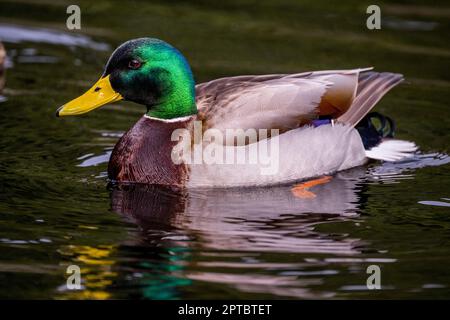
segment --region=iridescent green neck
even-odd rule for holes
[[[151,117],[165,119],[170,119],[192,115],[197,113],[197,108],[195,102],[195,88],[192,80],[190,79],[176,78],[172,80],[170,92],[162,96],[153,106],[147,106],[147,115]]]

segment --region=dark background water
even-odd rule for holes
[[[70,31],[65,28],[66,8],[72,1],[2,1],[0,5],[0,37],[8,52],[7,84],[0,107],[0,298],[147,298],[151,299],[208,298],[450,298],[450,182],[448,158],[445,153],[449,151],[450,49],[448,40],[450,8],[445,1],[379,2],[382,12],[382,30],[370,31],[365,28],[367,1],[352,1],[332,5],[324,1],[233,1],[213,6],[207,1],[77,1],[82,11],[82,30]],[[300,199],[291,194],[291,186],[238,190],[202,190],[179,192],[148,187],[107,188],[106,167],[109,153],[120,135],[132,125],[144,111],[143,107],[129,103],[119,103],[78,118],[57,119],[53,116],[57,107],[85,91],[100,75],[105,62],[114,47],[126,40],[142,36],[157,37],[172,43],[182,51],[190,62],[198,83],[221,76],[376,66],[376,70],[403,73],[408,81],[386,96],[375,109],[397,119],[398,137],[415,141],[421,148],[421,154],[407,162],[394,164],[375,163],[338,174],[329,183],[312,188],[316,198]],[[81,266],[83,290],[73,291],[66,289],[66,267],[72,264]],[[367,290],[367,266],[380,265],[382,290]]]

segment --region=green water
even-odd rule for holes
[[[379,3],[382,10],[382,30],[370,31],[365,28],[367,2],[353,1],[337,6],[321,1],[234,1],[214,7],[208,6],[209,1],[78,1],[82,11],[82,30],[69,32],[65,27],[67,1],[20,1],[0,1],[0,36],[8,52],[7,86],[3,93],[7,100],[0,104],[0,298],[100,299],[111,298],[181,299],[186,298],[326,298],[330,299],[379,298],[450,298],[450,196],[449,153],[450,49],[450,6],[430,1]],[[396,88],[381,101],[376,110],[397,119],[397,137],[414,141],[421,147],[421,154],[407,162],[395,164],[375,163],[335,175],[329,183],[312,188],[316,198],[300,199],[293,196],[289,186],[251,190],[204,190],[179,193],[147,187],[109,187],[105,172],[109,153],[120,135],[144,113],[144,107],[128,103],[119,103],[80,117],[57,119],[53,114],[58,106],[77,96],[97,80],[112,49],[123,41],[142,36],[159,37],[178,47],[191,63],[197,82],[224,76],[375,66],[377,70],[403,73],[408,81]],[[72,263],[81,267],[82,290],[67,290],[65,269]],[[367,266],[376,264],[381,268],[381,290],[367,290]]]

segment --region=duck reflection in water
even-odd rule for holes
[[[225,250],[303,252],[342,254],[358,254],[359,239],[336,237],[315,231],[316,225],[331,222],[346,221],[357,217],[361,199],[358,195],[360,179],[365,176],[365,170],[357,168],[325,179],[318,184],[302,190],[307,196],[298,195],[302,185],[251,189],[245,188],[239,189],[180,190],[144,185],[117,185],[112,190],[112,209],[140,227],[145,235],[154,231],[159,227],[166,228],[170,227],[185,232],[188,237],[201,244],[203,248]]]
[[[267,188],[243,189],[180,190],[144,185],[112,185],[111,198],[112,209],[130,222],[139,226],[139,234],[131,236],[124,246],[142,249],[141,254],[151,257],[153,268],[156,251],[165,265],[172,264],[172,268],[165,268],[164,274],[167,287],[180,289],[180,279],[212,284],[229,285],[242,292],[262,293],[271,295],[307,298],[331,297],[336,293],[319,291],[314,293],[309,286],[321,284],[328,271],[327,262],[312,258],[325,254],[335,257],[353,257],[360,254],[365,242],[348,234],[327,233],[316,230],[320,224],[351,221],[357,224],[363,197],[359,195],[365,185],[360,182],[368,176],[363,168],[356,168],[322,180],[316,185],[306,185],[305,189],[301,190],[302,184]],[[293,253],[292,260],[272,261],[270,254]],[[298,277],[304,270],[312,270],[314,277]],[[157,285],[152,289],[148,285],[145,291],[155,293],[161,288]],[[153,276],[161,271],[152,269]],[[284,272],[295,272],[292,275]]]

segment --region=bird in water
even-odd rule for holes
[[[108,165],[108,179],[121,183],[140,183],[181,187],[242,187],[276,185],[315,178],[365,164],[370,159],[397,161],[412,155],[418,149],[414,143],[393,138],[395,127],[392,119],[370,111],[387,92],[403,80],[401,73],[375,72],[370,68],[318,71],[289,74],[251,75],[225,77],[196,85],[189,64],[180,51],[163,41],[151,38],[141,38],[125,42],[112,53],[99,80],[84,94],[60,107],[56,114],[61,117],[86,113],[103,105],[122,100],[131,101],[146,106],[147,112],[119,140],[113,150]],[[269,173],[264,171],[270,162],[256,161],[233,161],[229,162],[193,161],[185,155],[190,152],[180,152],[180,157],[174,157],[174,151],[181,143],[193,148],[201,146],[205,152],[208,143],[214,145],[216,160],[229,153],[248,155],[254,150],[268,150],[269,143],[274,167]],[[197,129],[204,135],[214,129],[214,139],[195,140]],[[267,133],[254,137],[248,132]],[[234,135],[228,140],[231,131]],[[184,133],[177,136],[175,132]]]

